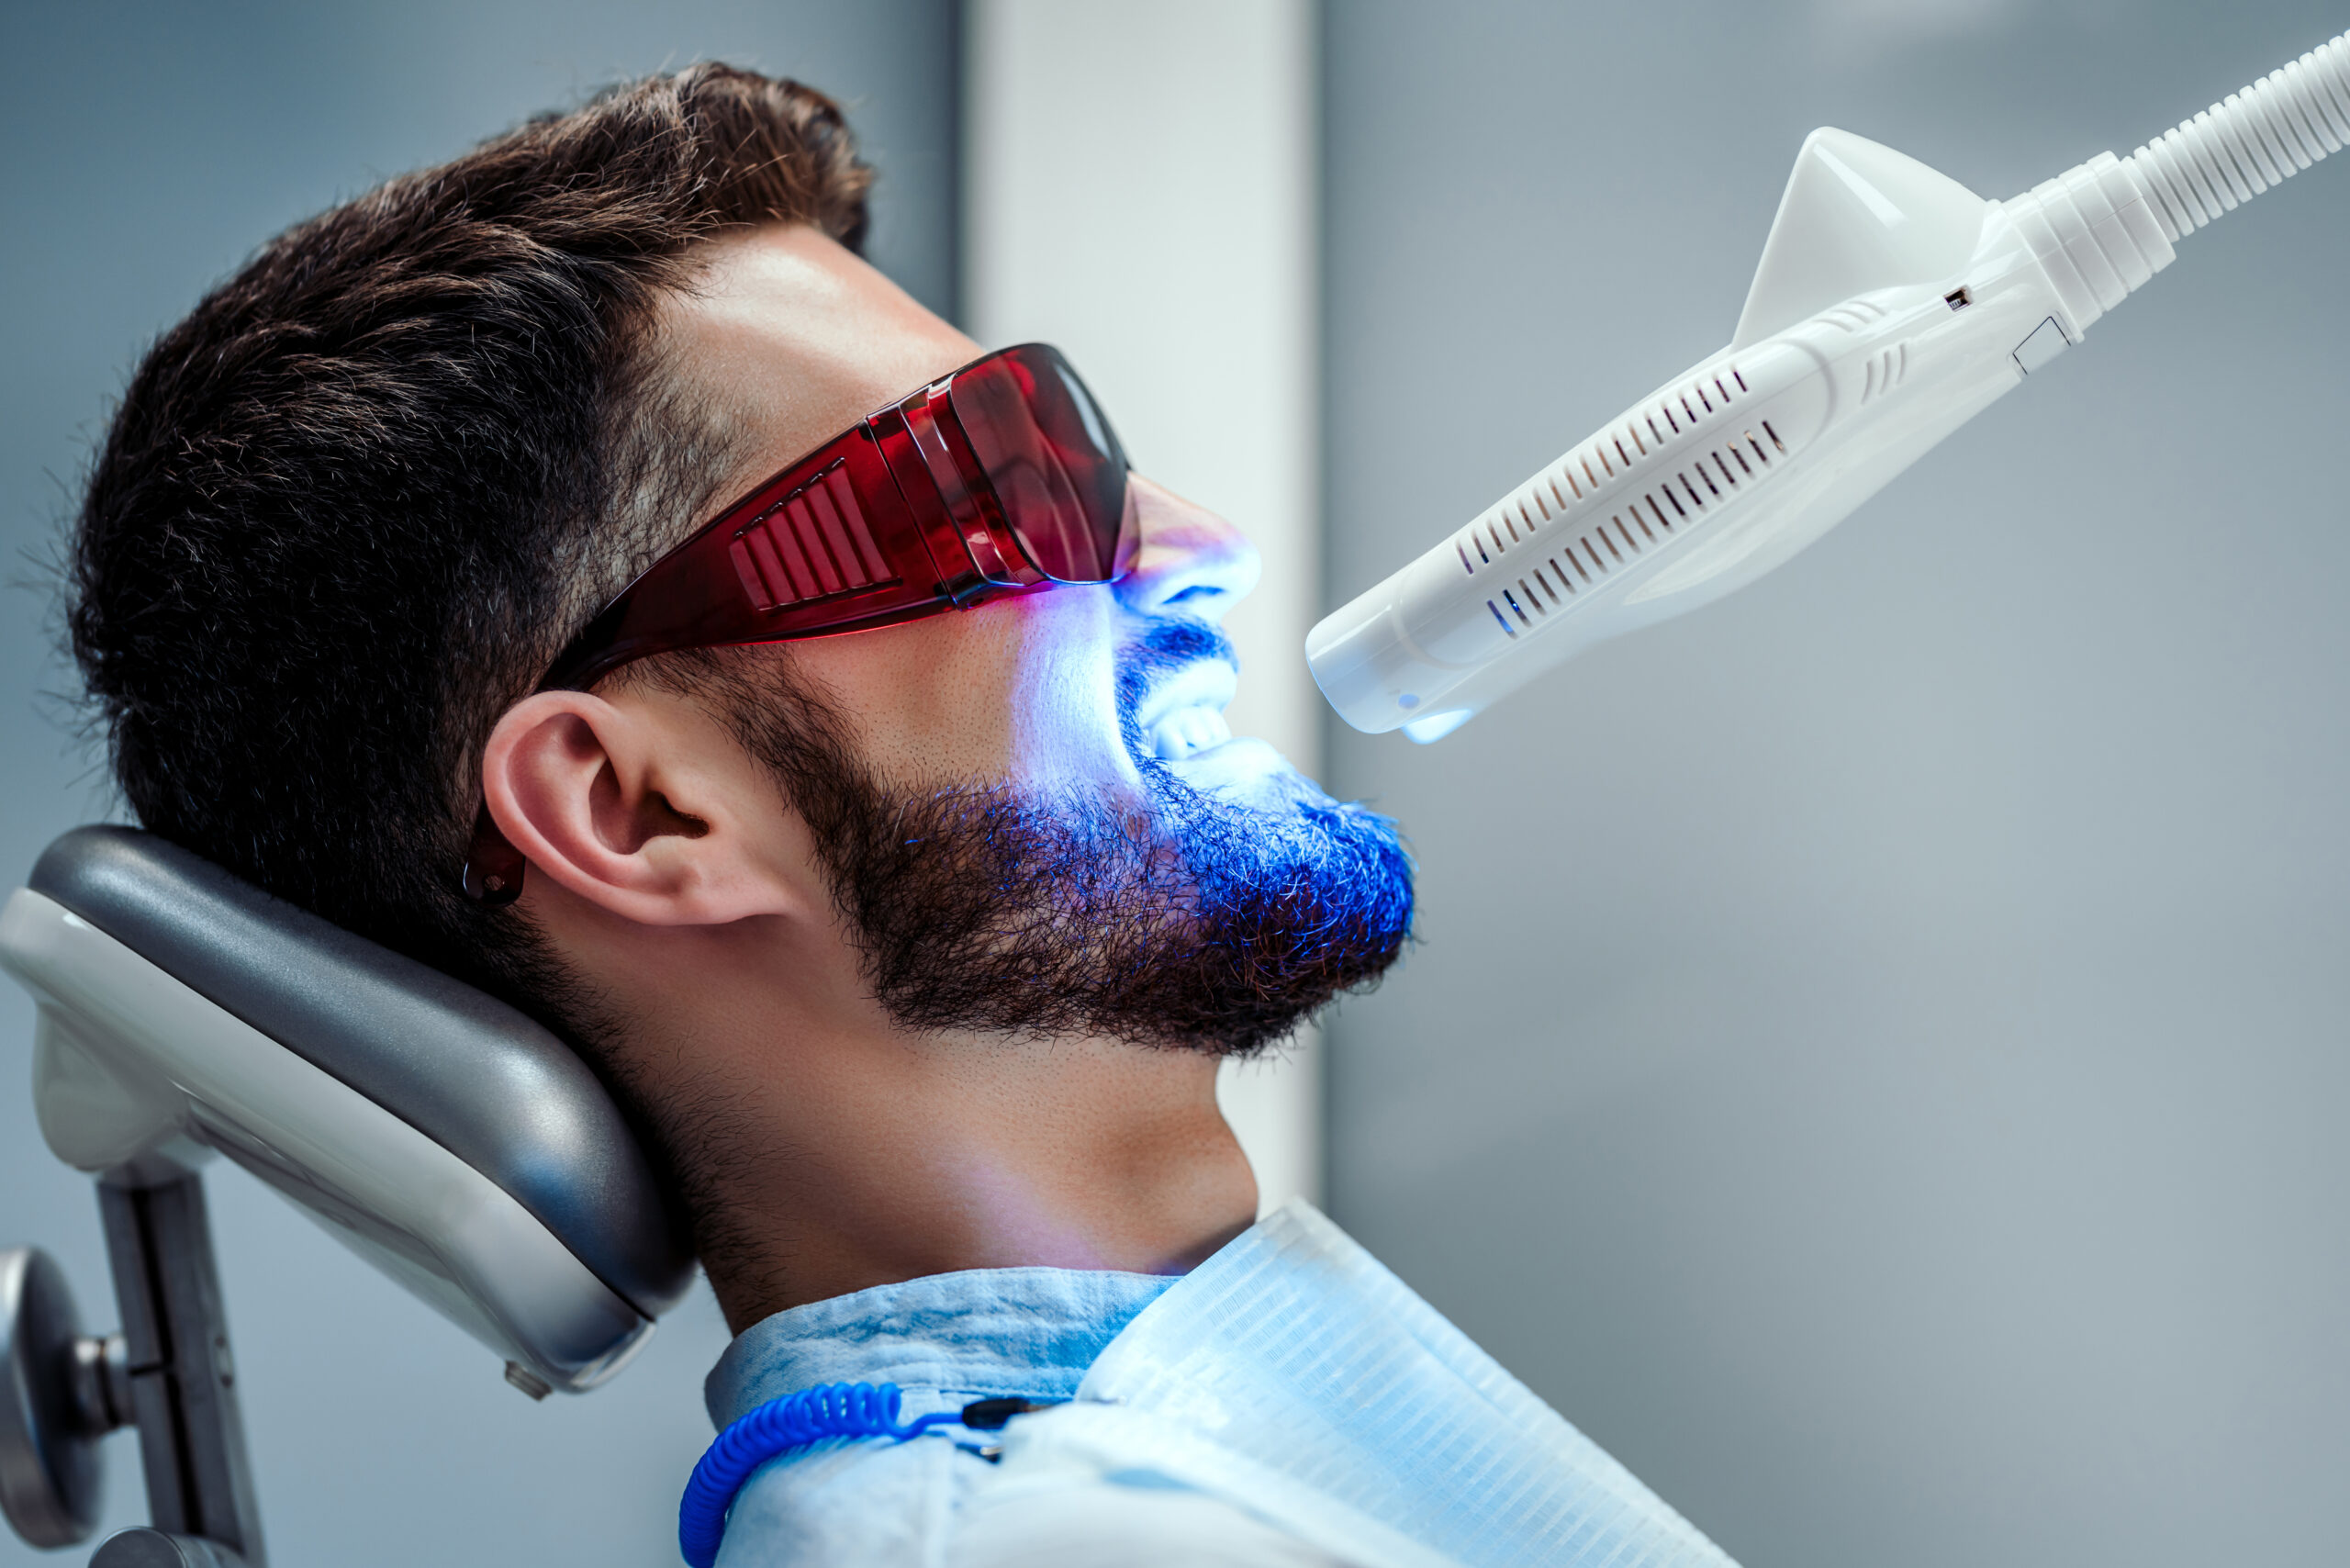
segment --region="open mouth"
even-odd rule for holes
[[[1270,743],[1259,737],[1234,734],[1224,712],[1237,691],[1237,669],[1227,658],[1202,657],[1181,664],[1151,688],[1135,711],[1141,745],[1174,777],[1192,788],[1264,811],[1281,811],[1318,794]]]
[[[1220,660],[1201,660],[1184,666],[1151,689],[1136,711],[1136,722],[1145,746],[1154,757],[1166,762],[1187,761],[1231,742],[1234,736],[1224,713],[1237,689],[1237,672],[1232,665]]]

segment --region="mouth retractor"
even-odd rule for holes
[[[1944,437],[2083,336],[2089,326],[2172,261],[2178,240],[2350,142],[2350,34],[2344,34],[2121,159],[2108,151],[2007,202],[1987,201],[1906,155],[1839,129],[1815,130],[1800,151],[1730,345],[1652,392],[1413,563],[1318,623],[1307,639],[1308,664],[1329,702],[1355,728],[1432,742],[1532,678],[1593,644],[1698,607],[1755,579],[1813,542]]]

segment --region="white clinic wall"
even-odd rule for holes
[[[1270,739],[1310,774],[1319,766],[1320,708],[1299,650],[1318,606],[1315,18],[1310,0],[1208,0],[1176,6],[1129,0],[977,0],[966,9],[964,306],[967,327],[988,346],[1045,339],[1065,350],[1111,410],[1139,469],[1239,524],[1263,552],[1263,585],[1226,622],[1245,667],[1233,728]],[[1319,1194],[1322,1154],[1320,1060],[1310,1036],[1267,1062],[1226,1065],[1221,1091],[1225,1111],[1258,1171],[1262,1204]]]

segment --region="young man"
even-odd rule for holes
[[[725,1441],[688,1504],[688,1554],[730,1562],[1442,1562],[1534,1545],[1550,1560],[1720,1561],[1713,1549],[1309,1211],[1253,1227],[1255,1184],[1213,1096],[1220,1056],[1261,1048],[1395,958],[1410,924],[1409,869],[1390,823],[1330,798],[1220,718],[1238,673],[1216,623],[1257,577],[1255,554],[1231,526],[1127,470],[1104,415],[1050,350],[982,353],[858,259],[867,180],[834,106],[799,85],[701,66],[627,87],[375,192],[283,235],[157,344],[137,373],[94,471],[75,546],[74,646],[142,822],[291,900],[509,997],[572,1039],[638,1115],[676,1182],[735,1341],[709,1384],[721,1426],[823,1384],[895,1383],[941,1435],[784,1450],[757,1417]],[[969,1400],[1065,1401],[1003,1431],[952,1417]]]

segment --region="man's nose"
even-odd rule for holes
[[[1231,522],[1138,475],[1129,478],[1136,509],[1139,543],[1135,564],[1115,587],[1120,601],[1133,612],[1148,617],[1181,616],[1215,623],[1259,583],[1262,562],[1257,548]]]

